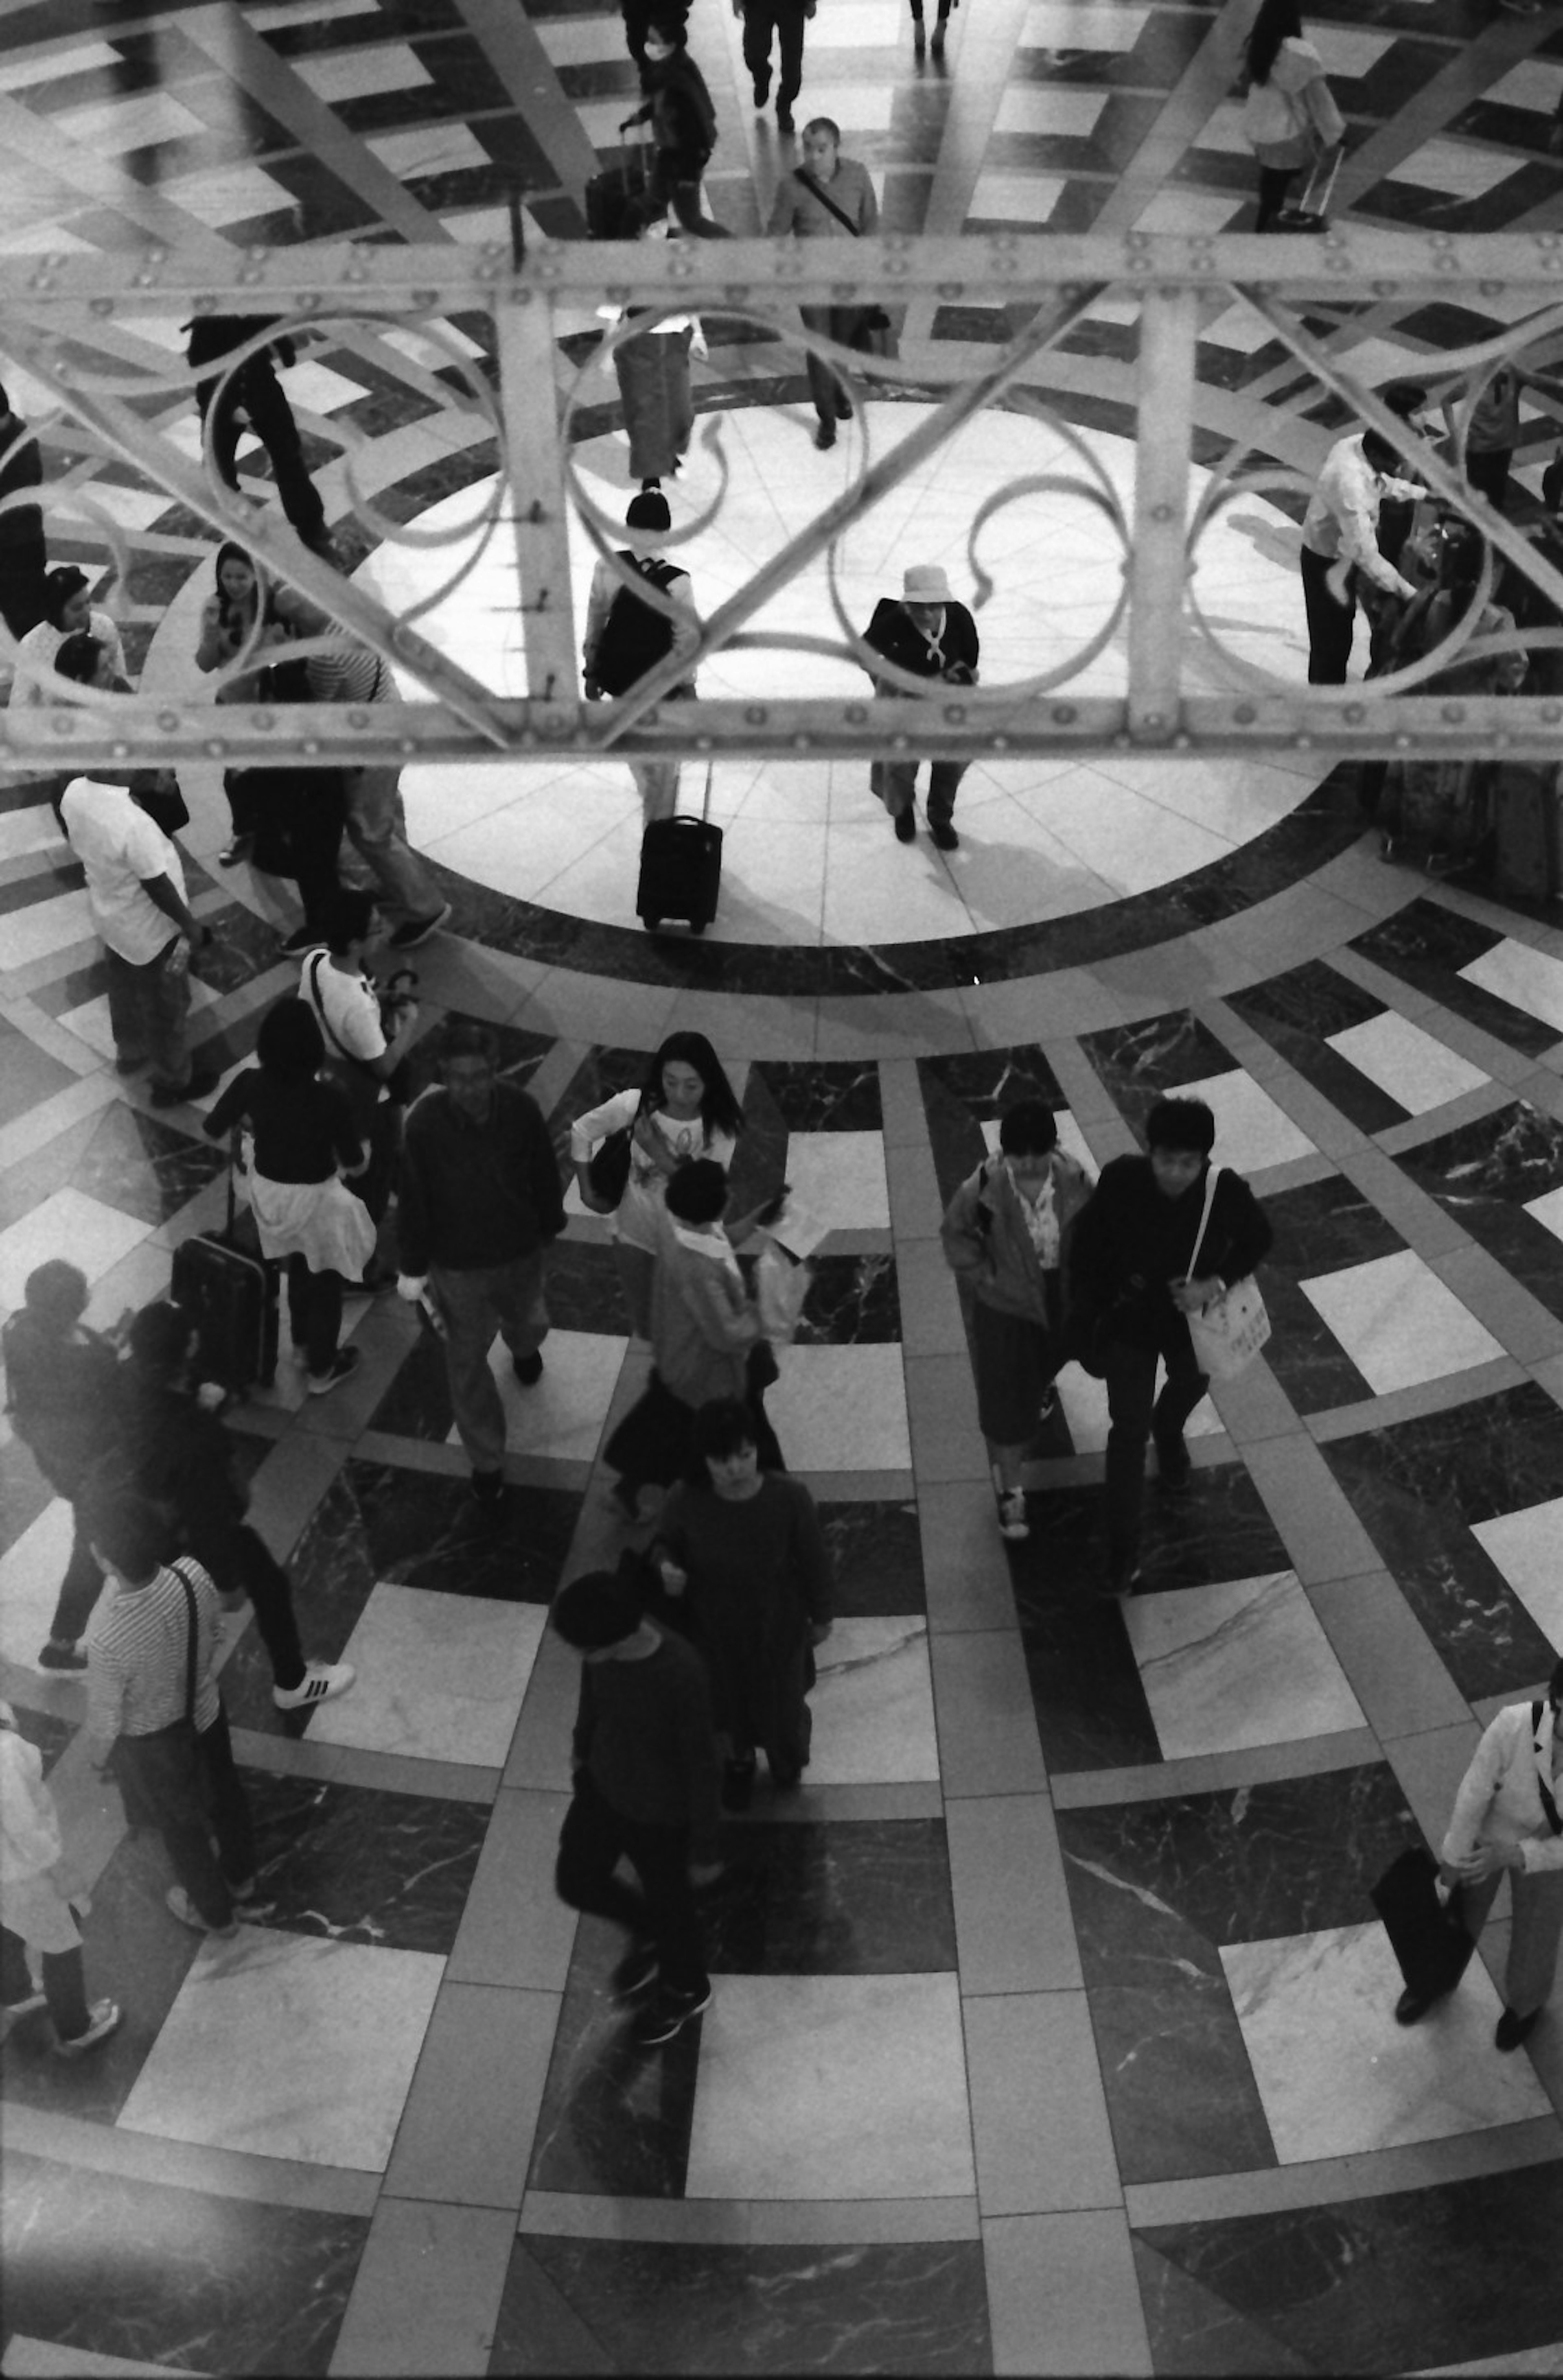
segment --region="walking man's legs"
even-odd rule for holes
[[[270,456],[283,510],[305,544],[316,549],[326,540],[324,504],[306,467],[296,420],[268,357],[257,357],[243,370],[242,400],[252,428]]]
[[[430,1275],[431,1291],[446,1327],[446,1354],[456,1426],[474,1473],[496,1474],[502,1466],[506,1442],[505,1413],[487,1359],[499,1323],[493,1288],[494,1273],[487,1269],[461,1270],[432,1266]]]
[[[1304,547],[1300,557],[1310,641],[1309,684],[1344,685],[1352,648],[1356,604],[1354,573],[1347,578],[1347,601],[1339,602],[1326,585],[1328,575],[1337,565],[1335,558],[1315,554]]]
[[[405,814],[399,788],[400,767],[372,766],[345,773],[346,825],[348,837],[373,873],[386,906],[400,909],[408,921],[427,919],[440,915],[446,907],[435,878],[408,844]]]
[[[1155,1350],[1123,1341],[1110,1342],[1104,1357],[1110,1422],[1105,1461],[1105,1492],[1109,1568],[1116,1583],[1126,1583],[1138,1555],[1146,1448],[1151,1430],[1157,1356]]]
[[[545,1298],[545,1254],[541,1248],[529,1256],[495,1269],[491,1275],[493,1305],[500,1334],[513,1358],[522,1363],[538,1353],[550,1327]]]
[[[952,825],[956,794],[968,764],[963,761],[941,760],[931,762],[929,784],[925,807],[930,827]]]
[[[644,827],[672,818],[677,811],[680,768],[678,759],[633,759],[628,762],[641,802]]]

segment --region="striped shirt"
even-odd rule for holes
[[[305,663],[311,696],[317,700],[360,703],[397,698],[390,670],[384,665],[380,655],[368,647],[355,643],[310,659]]]
[[[89,1729],[103,1742],[119,1735],[150,1735],[183,1718],[186,1707],[189,1606],[177,1575],[165,1566],[145,1588],[120,1591],[100,1602],[88,1631]],[[195,1721],[201,1731],[214,1723],[220,1707],[214,1673],[220,1606],[215,1586],[204,1568],[186,1555],[180,1564],[194,1591],[197,1609]]]

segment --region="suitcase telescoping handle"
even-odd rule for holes
[[[230,1135],[227,1177],[226,1238],[231,1245],[236,1229],[237,1212],[237,1179],[241,1161],[241,1127],[236,1123]]]

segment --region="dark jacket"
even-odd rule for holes
[[[182,1548],[188,1548],[223,1586],[232,1565],[228,1553],[234,1532],[243,1524],[248,1501],[232,1471],[233,1441],[219,1419],[198,1404],[193,1394],[149,1373],[132,1360],[119,1367],[120,1419],[116,1466],[123,1463],[127,1485],[165,1512]]]
[[[1166,1283],[1189,1276],[1204,1201],[1206,1171],[1176,1200],[1168,1200],[1156,1185],[1148,1156],[1128,1155],[1110,1160],[1073,1227],[1068,1254],[1071,1306],[1078,1334],[1104,1323],[1109,1335],[1139,1343],[1156,1343],[1178,1313]],[[1231,1170],[1221,1170],[1208,1229],[1199,1251],[1198,1272],[1230,1283],[1250,1275],[1272,1245],[1272,1228],[1246,1183]]]
[[[714,149],[716,135],[714,109],[701,69],[686,49],[678,49],[664,61],[647,65],[641,78],[649,97],[628,122],[650,121],[654,144],[659,151],[675,152],[689,163],[695,173],[702,169]]]
[[[213,363],[264,332],[278,317],[212,315],[198,315],[182,326],[187,332],[187,360],[194,369]],[[254,367],[271,370],[271,357],[274,352],[286,368],[291,368],[297,358],[293,339],[283,334],[265,349],[262,349],[240,369],[238,381]]]
[[[579,1706],[572,1744],[573,1762],[587,1769],[603,1798],[619,1815],[643,1825],[689,1831],[690,1857],[702,1863],[714,1857],[720,1806],[720,1764],[705,1669],[699,1654],[677,1634],[663,1633],[657,1652],[642,1659],[582,1664]]]
[[[926,638],[912,621],[902,601],[885,597],[878,601],[865,635],[867,643],[876,651],[913,675],[948,678],[953,667],[970,674],[958,677],[956,683],[971,683],[975,679],[979,656],[979,638],[972,615],[966,606],[955,601],[946,602],[940,643],[943,655],[942,671]]]
[[[67,1498],[79,1492],[89,1471],[111,1440],[118,1420],[116,1385],[121,1366],[115,1347],[90,1330],[63,1336],[42,1326],[35,1315],[23,1307],[7,1321],[1,1342],[6,1368],[6,1407],[16,1437],[28,1446],[50,1486]]]
[[[409,1111],[398,1182],[398,1244],[403,1271],[421,1277],[433,1264],[457,1271],[498,1267],[530,1255],[566,1228],[560,1168],[540,1110],[529,1094],[503,1079],[495,1082],[489,1117],[482,1126],[466,1120],[442,1087],[427,1090]]]

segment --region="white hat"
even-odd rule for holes
[[[943,567],[938,565],[921,565],[907,566],[903,577],[903,601],[921,603],[946,603],[952,600],[946,575]]]

